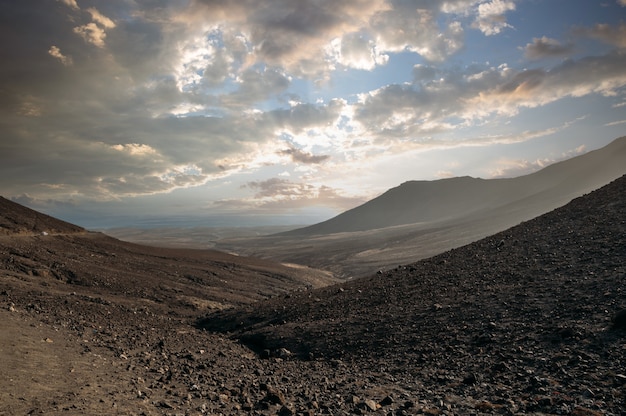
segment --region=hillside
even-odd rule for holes
[[[563,207],[488,238],[432,258],[360,279],[308,293],[295,294],[246,307],[214,313],[200,321],[200,327],[217,331],[226,331],[258,352],[286,349],[305,359],[320,357],[342,360],[343,365],[368,373],[379,372],[420,397],[455,397],[459,405],[469,397],[478,400],[485,399],[485,410],[496,412],[514,408],[522,412],[571,413],[573,404],[587,395],[599,411],[575,414],[611,414],[626,403],[626,351],[623,347],[625,331],[610,329],[612,316],[623,316],[617,325],[624,327],[626,300],[624,281],[626,274],[626,180],[625,176],[599,190],[575,200]],[[600,406],[600,400],[615,400],[612,408]],[[524,409],[512,403],[524,403]]]
[[[610,185],[574,201],[563,208],[476,243],[429,259],[335,286],[309,290],[313,283],[325,284],[313,270],[288,268],[272,263],[206,251],[159,249],[128,244],[96,233],[22,234],[0,237],[0,373],[0,415],[35,414],[213,415],[420,414],[561,414],[584,415],[621,414],[626,404],[626,352],[624,346],[626,293],[622,288],[626,271],[626,180],[625,176]]]
[[[86,231],[83,228],[60,220],[28,208],[4,198],[0,196],[0,235],[27,234],[56,233],[78,233]]]
[[[573,199],[600,187],[626,173],[626,137],[622,137],[603,148],[547,167],[533,174],[516,178],[487,180],[467,177],[430,181],[418,181],[408,182],[390,190],[376,199],[327,221],[312,226],[260,238],[233,238],[217,241],[216,249],[291,263],[296,263],[331,271],[334,275],[346,279],[365,276],[379,270],[384,270],[439,254],[504,230],[561,206]]]
[[[479,178],[461,177],[430,181],[410,181],[390,190],[370,201],[324,222],[284,233],[284,235],[300,236],[362,231],[416,223],[439,222],[472,216],[482,212],[486,216],[504,207],[514,205],[520,210],[531,209],[535,211],[534,205],[540,205],[542,211],[546,212],[568,202],[573,198],[596,189],[626,173],[626,137],[620,137],[603,148],[554,164],[532,174],[514,178],[484,180]]]

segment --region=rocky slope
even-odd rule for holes
[[[199,323],[203,328],[228,332],[258,352],[266,354],[284,348],[305,359],[339,360],[347,368],[391,380],[416,397],[427,397],[440,404],[439,411],[451,406],[453,413],[466,414],[474,409],[505,413],[525,412],[593,414],[597,413],[621,414],[626,407],[626,353],[623,329],[612,329],[611,321],[626,305],[626,176],[603,188],[573,201],[564,207],[483,240],[429,259],[369,277],[307,293],[295,294],[251,306],[210,315]]]
[[[54,233],[77,233],[86,231],[81,227],[57,219],[15,203],[0,196],[0,235],[31,234]]]
[[[165,250],[126,245],[112,239],[102,246],[101,235],[25,235],[0,237],[0,415],[32,414],[215,415],[375,414],[402,415],[532,414],[621,415],[626,407],[626,334],[623,309],[626,305],[626,179],[622,178],[557,210],[499,234],[438,256],[361,279],[317,289],[307,289],[267,273],[269,264],[243,266],[230,256],[218,271],[208,253],[184,250]],[[205,272],[225,273],[238,284],[221,286]],[[209,309],[228,305],[234,306],[208,315]],[[72,270],[80,279],[68,278],[61,270]]]

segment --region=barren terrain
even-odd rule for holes
[[[343,279],[366,276],[379,270],[385,270],[432,256],[473,242],[543,214],[626,174],[626,137],[620,137],[603,148],[551,165],[535,173],[515,178],[483,179],[466,177],[427,181],[409,181],[362,205],[321,223],[291,230],[250,229],[247,236],[244,229],[219,230],[198,228],[158,230],[111,230],[112,235],[124,240],[163,246],[212,247],[220,250],[282,262],[301,264],[328,271]]]
[[[133,245],[79,229],[62,230],[54,221],[34,228],[27,212],[13,212],[13,225],[0,240],[0,374],[0,414],[254,414],[258,415],[367,414],[526,414],[621,415],[626,407],[626,286],[626,176],[559,209],[488,238],[419,262],[407,264],[363,278],[318,288],[334,280],[316,271],[206,251],[161,249]],[[50,220],[38,216],[37,224]]]

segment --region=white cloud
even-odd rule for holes
[[[104,39],[106,38],[106,34],[104,30],[92,22],[85,25],[79,26],[74,28],[74,32],[82,37],[85,41],[94,45],[98,47],[105,47]]]
[[[365,202],[366,198],[345,196],[345,191],[324,185],[318,185],[300,182],[279,178],[273,178],[266,180],[248,182],[244,187],[255,191],[254,198],[235,201],[230,201],[238,205],[245,203],[258,209],[269,210],[273,212],[285,212],[317,205],[329,207],[341,211],[349,209]],[[228,203],[229,201],[222,201],[222,203]]]
[[[63,55],[58,47],[53,45],[48,51],[48,54],[53,57],[59,60],[64,66],[72,65],[72,58],[68,56]]]
[[[389,58],[389,56],[377,50],[375,42],[361,33],[349,33],[340,38],[335,39],[325,48],[325,52],[329,57],[333,61],[350,68],[366,70],[371,70],[380,65],[385,65]]]
[[[248,38],[254,52],[251,58],[253,62],[265,62],[271,65],[281,66],[296,75],[319,76],[327,70],[327,64],[323,50],[333,39],[340,38],[345,34],[358,31],[365,26],[373,14],[388,7],[384,0],[348,0],[340,2],[321,2],[310,0],[294,1],[284,0],[273,1],[235,0],[218,2],[203,0],[195,0],[192,12],[185,17],[186,21],[201,21],[218,24],[227,31],[236,29]]]
[[[64,4],[73,9],[78,10],[79,10],[79,7],[76,1],[77,0],[57,0]]]
[[[81,26],[75,27],[73,31],[89,43],[101,48],[105,46],[106,29],[111,29],[116,27],[115,23],[110,19],[102,14],[95,8],[89,8],[87,10],[91,16],[93,21]]]
[[[580,97],[592,94],[601,94],[607,96],[615,95],[617,90],[626,85],[626,72],[622,71],[626,63],[626,55],[620,54],[610,54],[605,56],[584,58],[577,62],[567,61],[561,65],[549,71],[537,69],[533,70],[515,71],[507,76],[496,86],[479,92],[474,96],[463,99],[466,108],[465,113],[467,117],[481,117],[491,114],[514,115],[523,107],[532,108],[544,105],[568,97]]]
[[[156,155],[159,153],[155,149],[150,146],[145,144],[130,143],[128,144],[122,144],[112,145],[111,148],[118,151],[126,153],[133,156]]]
[[[97,9],[93,8],[89,8],[86,10],[91,16],[93,21],[106,29],[111,29],[116,27],[115,23],[109,18],[101,14]]]
[[[516,9],[515,1],[510,0],[492,0],[479,4],[476,19],[474,26],[488,36],[497,34],[506,28],[511,27],[507,22],[505,14]]]
[[[25,192],[40,197],[108,199],[131,195],[162,193],[240,174],[291,175],[288,183],[276,183],[285,195],[305,194],[300,202],[329,200],[334,191],[349,189],[334,182],[374,161],[393,157],[395,152],[521,141],[548,131],[474,136],[466,141],[442,140],[442,136],[482,125],[503,123],[523,109],[541,106],[563,98],[595,94],[616,94],[625,84],[626,57],[621,51],[564,63],[554,68],[516,69],[506,64],[438,64],[464,47],[464,30],[471,21],[483,19],[485,31],[503,30],[507,13],[515,8],[513,1],[451,0],[447,1],[349,0],[343,2],[273,0],[162,2],[162,7],[140,8],[142,2],[117,2],[115,15],[109,5],[103,13],[124,18],[109,18],[93,7],[68,18],[68,8],[78,8],[76,1],[42,2],[42,11],[26,15],[27,7],[15,1],[16,16],[28,15],[35,23],[16,22],[10,27],[16,47],[1,48],[3,57],[15,50],[35,61],[48,53],[46,65],[28,67],[38,76],[2,79],[5,92],[0,99],[3,108],[1,154],[5,155],[3,188],[12,194]],[[406,59],[404,84],[395,80],[387,69],[375,72],[374,84],[345,86],[360,94],[333,100],[332,84],[315,83],[336,70],[371,70]],[[529,57],[556,55],[567,46],[544,36],[525,46]],[[619,47],[624,26],[598,26],[583,33]],[[16,73],[32,61],[4,60],[7,73]],[[441,165],[442,174],[453,169]],[[78,37],[66,28],[70,23]],[[27,39],[42,39],[33,45]]]
[[[626,120],[619,120],[614,122],[606,123],[605,126],[614,126],[624,124],[626,124]]]
[[[377,45],[381,51],[398,52],[405,50],[413,51],[432,61],[440,61],[459,50],[463,45],[463,29],[459,22],[453,21],[448,23],[446,27],[440,28],[437,22],[438,10],[410,8],[406,10],[402,8],[398,8],[390,10],[383,11],[374,16],[371,22],[371,28],[377,39]]]
[[[354,106],[354,121],[361,124],[374,143],[389,145],[403,140],[411,142],[438,133],[480,124],[500,116],[509,117],[516,115],[521,109],[539,107],[569,97],[580,97],[592,94],[615,95],[619,88],[626,86],[626,54],[614,53],[604,56],[590,57],[575,61],[568,61],[548,71],[543,69],[515,70],[506,65],[495,67],[469,67],[464,74],[456,71],[439,71],[439,78],[417,77],[416,84],[390,85],[363,95]]]

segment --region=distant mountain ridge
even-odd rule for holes
[[[389,190],[375,199],[323,222],[280,234],[288,236],[320,235],[347,232],[364,231],[410,224],[447,221],[473,217],[506,207],[510,210],[523,210],[527,208],[538,215],[562,205],[574,198],[603,186],[626,173],[626,136],[615,140],[605,147],[549,166],[535,173],[515,178],[491,179],[472,178],[467,176],[431,181],[409,181]]]

